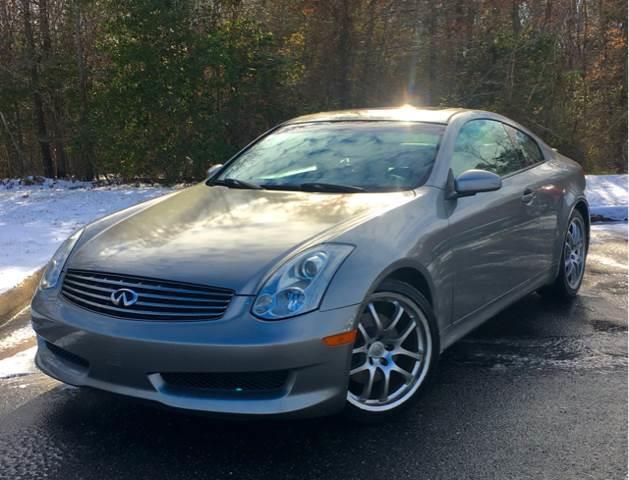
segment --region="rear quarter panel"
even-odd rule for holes
[[[569,158],[548,148],[549,165],[553,168],[554,174],[558,177],[562,192],[561,200],[558,206],[558,225],[554,248],[555,254],[555,261],[558,269],[561,256],[563,241],[570,217],[577,203],[582,202],[587,206],[587,201],[585,193],[586,181],[583,169],[580,164]],[[589,242],[589,226],[590,222],[589,212],[585,219],[587,226],[587,237]]]

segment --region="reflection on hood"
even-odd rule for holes
[[[335,194],[233,189],[217,186],[211,187],[201,184],[183,191],[134,214],[103,230],[81,246],[70,258],[69,267],[74,268],[159,278],[231,288],[240,293],[250,293],[258,278],[288,253],[302,246],[331,240],[338,234],[374,215],[412,199],[413,192],[361,194]]]

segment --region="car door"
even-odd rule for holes
[[[517,179],[523,190],[522,214],[523,220],[520,228],[521,236],[528,240],[520,244],[527,259],[526,266],[532,278],[542,276],[553,270],[554,248],[558,226],[558,206],[563,194],[561,185],[552,166],[546,163],[542,150],[536,141],[528,134],[514,127],[506,125],[508,131],[524,164],[524,170],[518,173]]]
[[[476,119],[468,122],[459,130],[450,160],[450,167],[455,177],[470,169],[481,169],[493,172],[502,176],[503,184],[500,190],[455,199],[449,218],[450,237],[452,256],[451,260],[455,275],[453,294],[453,321],[459,321],[514,289],[528,278],[530,271],[525,264],[526,259],[522,246],[527,240],[521,236],[522,221],[522,198],[525,188],[516,172],[523,168],[522,158],[516,149],[505,127],[501,122],[485,119]]]

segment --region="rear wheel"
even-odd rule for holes
[[[585,269],[587,250],[587,239],[585,222],[580,212],[575,209],[570,218],[564,240],[559,274],[552,284],[540,290],[540,294],[549,297],[553,296],[557,297],[570,298],[576,296],[581,285]]]
[[[407,284],[397,281],[387,281],[367,299],[358,324],[358,335],[353,349],[347,398],[347,411],[351,418],[363,421],[377,420],[401,409],[416,399],[422,386],[426,383],[435,366],[439,350],[434,317],[429,304],[421,294]]]

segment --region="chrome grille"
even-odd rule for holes
[[[234,294],[233,291],[214,287],[133,276],[69,269],[65,275],[61,292],[66,299],[80,307],[100,313],[122,318],[144,320],[206,320],[217,319],[223,316]],[[111,297],[112,293],[121,288],[129,289],[138,294],[137,302],[130,306],[114,305]]]

